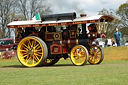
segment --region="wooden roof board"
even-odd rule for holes
[[[8,24],[7,25],[8,28],[14,28],[29,27],[35,27],[48,26],[52,26],[63,25],[78,24],[88,23],[92,23],[99,22],[97,21],[103,18],[109,19],[108,20],[109,22],[113,21],[113,18],[111,16],[105,15],[97,15],[95,16],[90,16],[82,17],[78,17],[73,20],[65,20],[51,21],[44,21],[42,22],[41,20],[35,21],[14,21]]]

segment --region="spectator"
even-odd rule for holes
[[[11,57],[16,57],[16,50],[11,50],[10,52],[8,48],[6,48],[6,50],[3,54],[2,58],[5,59],[11,59]]]
[[[105,47],[107,47],[108,43],[108,39],[106,39],[105,42]]]
[[[2,58],[5,59],[11,59],[11,56],[8,48],[6,48],[6,50],[3,54]]]
[[[117,46],[121,46],[121,37],[122,35],[120,31],[119,32],[117,27],[116,29],[116,32],[114,34],[115,39],[117,44]]]
[[[112,37],[112,46],[115,46],[115,41]]]
[[[95,40],[96,45],[99,45],[99,41],[97,40]]]

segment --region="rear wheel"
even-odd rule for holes
[[[88,60],[89,63],[92,64],[99,64],[103,61],[104,55],[102,48],[98,46],[94,45],[93,44],[90,48],[90,54]]]
[[[30,37],[26,37],[22,39],[18,45],[17,50],[17,56],[21,64],[23,64],[25,66],[30,67],[41,66],[47,57],[48,53],[48,50],[46,45],[44,41],[43,42],[40,38],[33,36],[28,36]]]
[[[84,46],[80,45],[77,45],[73,47],[71,51],[70,57],[73,64],[77,66],[81,66],[86,64],[88,60],[88,51]]]

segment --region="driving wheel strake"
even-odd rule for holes
[[[47,57],[48,53],[48,50],[46,45],[44,41],[37,37],[33,36],[28,36],[30,37],[26,37],[22,39],[18,45],[17,50],[17,56],[21,64],[23,64],[25,66],[30,67],[41,66]]]

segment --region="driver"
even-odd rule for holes
[[[90,24],[88,27],[89,32],[97,32],[97,29],[95,24]]]

